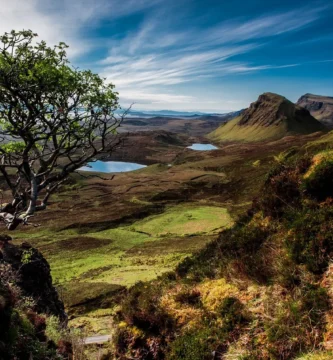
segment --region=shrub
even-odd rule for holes
[[[155,286],[151,286],[148,284],[142,283],[138,283],[128,294],[122,305],[121,315],[126,322],[128,324],[151,333],[159,334],[165,330],[172,328],[173,324],[173,320],[171,318],[159,305],[159,300],[160,292]]]
[[[210,360],[213,358],[212,353],[212,345],[210,344],[211,332],[210,328],[206,328],[195,332],[192,331],[178,337],[172,344],[170,350],[169,356],[167,356],[167,360]]]
[[[201,296],[200,292],[197,290],[188,288],[176,294],[175,298],[175,302],[176,301],[182,304],[187,304],[192,306],[196,306],[200,307],[202,305],[200,296]]]
[[[308,209],[295,213],[290,228],[289,234],[286,239],[286,245],[292,259],[294,261],[299,264],[305,264],[310,271],[317,274],[322,273],[326,268],[333,253],[333,207],[314,209]]]
[[[272,311],[265,323],[269,350],[273,357],[285,359],[291,359],[302,351],[310,350],[318,347],[322,339],[324,327],[324,315],[328,308],[328,297],[325,289],[313,284],[304,284],[287,300],[276,304],[274,299],[270,299]]]
[[[220,358],[227,349],[230,341],[239,335],[238,327],[248,322],[248,318],[244,314],[244,306],[236,297],[226,297],[216,310],[217,318],[222,319],[222,324],[211,314],[206,316],[202,322],[202,328],[188,331],[181,335],[171,344],[169,353],[168,360],[210,360],[216,356]]]
[[[270,216],[276,218],[280,218],[283,214],[286,208],[292,208],[299,207],[301,198],[301,193],[299,187],[300,181],[298,172],[293,168],[287,168],[280,165],[277,170],[268,179],[263,190],[263,195],[254,201],[254,207],[258,210],[263,211],[264,216]]]
[[[56,316],[49,316],[46,320],[46,328],[45,332],[47,337],[55,343],[59,343],[57,342],[64,336],[64,332],[61,328],[59,320]]]
[[[244,306],[237,298],[233,297],[226,297],[221,304],[217,311],[220,316],[222,317],[223,321],[223,326],[224,330],[228,332],[233,331],[235,327],[243,323],[246,323],[248,320],[247,316],[244,315]]]
[[[322,201],[329,197],[333,197],[333,160],[325,159],[319,163],[307,177],[303,180],[303,186],[307,193],[308,194],[319,201]]]

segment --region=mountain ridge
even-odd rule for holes
[[[333,128],[333,97],[329,96],[315,95],[316,94],[307,93],[302,95],[297,102],[298,105],[303,107],[309,111],[313,117],[315,117],[317,120],[330,127]]]
[[[249,108],[243,111],[240,115],[209,134],[209,138],[218,141],[234,141],[253,142],[269,140],[276,140],[288,135],[304,134],[308,134],[319,131],[324,131],[325,127],[311,115],[309,111],[300,106],[293,103],[286,98],[277,94],[266,92],[258,97],[258,100],[252,103]]]

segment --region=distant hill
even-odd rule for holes
[[[323,96],[311,94],[307,93],[300,98],[297,103],[298,105],[303,107],[309,111],[313,117],[315,117],[317,120],[330,127],[333,127],[333,97]]]
[[[189,117],[197,118],[203,116],[224,116],[229,114],[231,113],[209,113],[197,112],[175,111],[170,110],[146,111],[142,111],[132,110],[128,113],[128,117],[159,117],[180,118],[191,118]],[[121,113],[121,110],[117,112]]]
[[[244,111],[234,119],[221,126],[207,136],[216,141],[231,141],[254,142],[269,140],[276,140],[282,138],[287,135],[304,134],[308,134],[319,131],[325,130],[325,127],[310,114],[309,111],[291,102],[281,95],[270,93],[265,93],[260,95],[257,101],[251,104],[249,108]]]

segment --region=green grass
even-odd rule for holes
[[[183,235],[187,235],[201,233],[210,233],[214,231],[220,231],[224,226],[229,226],[232,221],[230,216],[227,210],[219,207],[204,206],[191,208],[184,206],[178,206],[171,208],[164,213],[160,215],[148,217],[142,221],[136,223],[134,227],[135,231],[141,231],[149,234],[162,235],[170,234]]]
[[[232,224],[232,220],[227,209],[215,206],[186,204],[168,208],[164,213],[147,217],[130,225],[100,231],[81,234],[75,229],[57,232],[56,234],[49,229],[45,229],[41,232],[29,233],[29,241],[41,251],[50,263],[52,275],[55,283],[63,288],[65,301],[69,306],[101,295],[111,287],[115,285],[131,286],[139,281],[148,281],[176,267],[178,263],[193,252],[201,248],[208,242],[214,239],[221,229]],[[26,234],[17,233],[16,239],[27,238]],[[80,291],[80,297],[75,293]]]
[[[238,117],[221,126],[208,135],[209,138],[216,141],[230,141],[253,142],[258,142],[268,140],[274,140],[279,139],[286,135],[287,131],[287,127],[283,125],[267,127],[263,126],[239,126],[238,123],[241,119],[241,117]]]
[[[230,225],[232,221],[226,209],[217,207],[204,206],[196,207],[177,206],[160,215],[151,216],[130,226],[116,228],[93,233],[89,233],[84,236],[72,236],[68,239],[44,245],[44,251],[50,262],[53,276],[57,284],[74,280],[97,281],[125,285],[130,285],[141,280],[149,280],[164,272],[169,270],[193,250],[198,247],[197,241],[193,240],[190,245],[184,238],[185,249],[182,245],[182,237],[197,235],[204,233],[210,234],[217,233],[222,228]],[[88,244],[83,241],[85,237],[90,238]],[[199,242],[206,243],[204,239],[199,236]],[[163,252],[158,242],[162,242]],[[177,239],[167,239],[172,237]],[[154,247],[153,242],[157,243]]]
[[[329,351],[322,351],[318,352],[315,352],[308,354],[303,355],[297,358],[296,360],[329,360],[333,359],[333,352]]]
[[[330,132],[324,135],[318,139],[310,142],[305,146],[306,148],[314,150],[315,149],[331,149],[333,144],[333,131],[330,131]]]
[[[217,141],[257,142],[280,139],[287,135],[304,134],[308,134],[319,131],[325,131],[325,128],[318,122],[314,121],[304,121],[301,123],[291,118],[282,122],[278,125],[274,124],[270,126],[256,125],[238,125],[239,121],[243,118],[239,116],[216,129],[212,133],[208,134],[208,138]]]

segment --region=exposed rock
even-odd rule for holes
[[[11,266],[12,269],[17,272],[17,278],[16,283],[21,289],[24,295],[33,298],[36,304],[35,312],[44,313],[57,316],[63,322],[67,322],[67,317],[65,312],[63,303],[60,300],[57,292],[52,283],[52,278],[50,272],[50,267],[48,263],[39,251],[27,243],[24,243],[20,246],[16,246],[1,238],[0,245],[0,261]]]
[[[298,100],[297,104],[302,107],[308,110],[311,114],[313,116],[318,120],[329,127],[333,127],[333,97],[323,96],[311,94],[308,93],[304,95]]]
[[[309,111],[293,103],[284,97],[273,93],[265,93],[260,95],[257,101],[251,104],[249,108],[242,112],[240,116],[230,121],[209,135],[213,140],[228,141],[247,141],[252,142],[270,140],[277,140],[289,135],[304,134],[310,134],[316,132],[325,130],[325,127],[310,114]]]
[[[300,123],[308,124],[313,123],[314,126],[320,127],[307,110],[295,105],[284,97],[273,93],[265,93],[260,95],[257,101],[251,104],[249,108],[245,110],[238,124],[241,126],[257,125],[264,126],[279,125],[284,122],[293,121]]]

